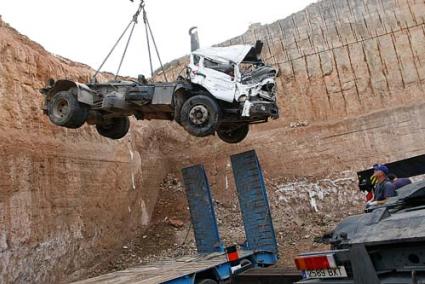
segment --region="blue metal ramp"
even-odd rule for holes
[[[220,238],[214,210],[214,206],[207,178],[203,166],[199,165],[186,168],[182,170],[196,241],[199,255],[173,260],[168,260],[152,264],[139,266],[78,282],[82,284],[114,283],[179,284],[208,283],[202,281],[212,281],[211,283],[220,283],[224,280],[228,281],[232,276],[242,272],[248,267],[242,267],[238,270],[233,270],[244,262],[259,267],[273,265],[277,260],[277,245],[272,223],[266,190],[262,173],[255,151],[251,151],[231,157],[235,180],[246,234],[247,242],[238,253],[238,262],[232,262],[224,252],[224,248]]]
[[[257,252],[264,252],[256,255],[258,262],[268,265],[276,263],[278,251],[276,239],[271,216],[265,184],[262,171],[255,151],[250,151],[231,156],[231,161],[241,210],[247,241],[247,249]]]
[[[224,248],[221,241],[216,221],[215,212],[209,185],[203,165],[198,165],[182,169],[182,173],[186,190],[186,194],[189,205],[192,223],[194,230],[198,253],[203,254],[208,254],[216,252],[224,252]]]

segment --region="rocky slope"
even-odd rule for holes
[[[90,274],[104,252],[119,252],[118,248],[133,241],[140,250],[140,255],[124,252],[124,257],[135,258],[134,265],[155,248],[158,232],[167,232],[169,238],[158,244],[158,250],[164,249],[164,255],[172,255],[175,244],[179,244],[185,239],[185,228],[175,228],[188,221],[187,208],[180,191],[162,194],[162,198],[153,212],[163,178],[170,173],[178,177],[180,168],[196,163],[204,163],[217,201],[223,237],[230,242],[243,236],[232,229],[241,232],[229,155],[251,149],[256,149],[266,176],[282,254],[292,256],[300,249],[314,248],[310,240],[346,215],[361,211],[361,198],[356,190],[354,172],[375,163],[403,158],[424,152],[425,126],[424,110],[425,54],[425,2],[411,0],[325,0],[311,5],[303,11],[269,25],[253,25],[247,33],[222,44],[251,43],[260,38],[265,42],[263,58],[280,69],[278,98],[281,110],[281,118],[263,125],[253,126],[247,140],[237,145],[226,145],[214,137],[202,139],[191,137],[173,123],[140,123],[132,126],[131,134],[119,143],[100,138],[90,126],[74,131],[51,126],[39,110],[41,98],[37,91],[49,77],[66,77],[85,81],[92,72],[89,67],[50,55],[41,47],[0,21],[0,282],[27,282],[50,283],[80,278]],[[181,58],[167,66],[168,77],[177,76],[187,58]],[[156,226],[145,232],[138,232],[137,228],[150,223],[151,215]],[[126,266],[112,261],[109,268],[118,269]],[[95,272],[105,272],[104,267],[96,267]]]
[[[333,229],[337,222],[348,215],[357,214],[362,206],[363,201],[357,198],[358,193],[354,190],[356,179],[347,172],[339,177],[315,179],[302,178],[290,181],[286,180],[273,180],[266,178],[270,205],[279,249],[281,256],[277,265],[283,267],[294,267],[293,260],[297,253],[314,250],[327,250],[328,246],[315,243],[314,239]],[[121,252],[117,257],[112,258],[109,262],[99,266],[90,276],[94,276],[143,264],[147,264],[169,258],[175,258],[196,254],[196,245],[192,228],[190,224],[190,216],[182,182],[177,176],[168,175],[161,187],[160,197],[157,203],[150,228],[122,247]],[[244,243],[245,235],[241,216],[236,196],[234,196],[231,203],[224,203],[216,200],[215,207],[220,234],[225,246]],[[334,204],[338,204],[338,210],[335,210]]]

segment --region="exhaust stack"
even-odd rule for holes
[[[199,39],[197,28],[196,26],[189,29],[189,34],[191,38],[191,52],[192,52],[200,48]]]

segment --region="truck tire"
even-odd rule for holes
[[[85,122],[88,116],[89,110],[89,106],[78,102],[77,98],[73,95],[71,91],[62,91],[55,94],[50,100],[47,106],[48,114],[50,121],[56,125],[64,127],[69,128],[75,129],[81,127]]]
[[[128,117],[115,117],[108,121],[101,124],[96,124],[96,128],[99,134],[105,137],[116,140],[122,138],[128,133],[130,125],[130,122]]]
[[[217,134],[220,139],[227,143],[233,144],[238,143],[242,141],[247,137],[249,130],[249,124],[243,124],[241,125],[226,125],[220,126],[217,130]]]
[[[191,97],[184,102],[180,112],[180,122],[183,127],[192,135],[199,137],[204,137],[210,135],[214,133],[217,127],[221,114],[220,109],[216,101],[212,98],[206,95],[197,95],[192,97]]]

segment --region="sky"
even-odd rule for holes
[[[23,34],[42,45],[49,51],[77,62],[81,62],[97,69],[131,19],[139,4],[139,0],[134,0],[134,4],[127,0],[0,0],[0,13],[2,19]],[[156,40],[163,64],[190,53],[190,39],[188,33],[189,27],[198,26],[201,47],[208,47],[244,33],[248,28],[250,24],[257,23],[267,24],[286,17],[304,8],[315,0],[255,0],[145,0],[148,18]],[[150,75],[149,58],[146,46],[146,38],[142,18],[135,29],[120,75],[136,76],[142,74]],[[116,72],[126,41],[126,36],[101,71]],[[154,69],[159,68],[159,62],[154,58]]]

